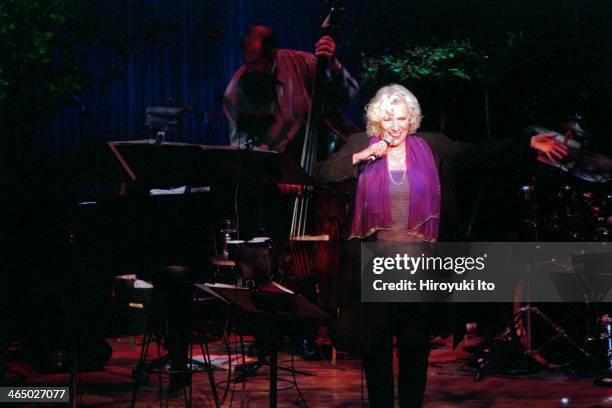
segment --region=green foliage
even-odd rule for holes
[[[447,81],[459,80],[466,81],[483,78],[480,67],[481,56],[468,41],[453,41],[440,45],[407,46],[402,50],[391,54],[387,54],[374,58],[366,58],[362,61],[364,69],[363,83],[373,82],[380,78],[386,78],[390,77],[400,82],[406,82],[412,80],[424,80]]]
[[[3,0],[0,5],[0,104],[5,114],[11,115],[15,122],[23,122],[20,118],[28,111],[34,118],[47,119],[51,117],[86,86],[87,80],[76,69],[56,66],[52,62],[52,53],[57,34],[67,19],[67,11],[70,4],[70,0]]]
[[[125,79],[125,70],[135,49],[150,49],[154,47],[177,48],[165,38],[170,33],[176,31],[176,25],[160,17],[161,12],[145,0],[134,0],[128,4],[98,0],[0,0],[0,120],[9,121],[9,128],[20,127],[19,133],[32,133],[32,127],[52,118],[66,106],[81,104],[80,95],[107,91],[112,81]],[[117,57],[115,65],[109,65],[105,73],[93,75],[82,67],[84,49],[99,47],[109,50]],[[35,118],[37,123],[23,118]]]

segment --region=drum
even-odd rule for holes
[[[535,235],[538,241],[600,241],[607,242],[612,234],[612,197],[610,183],[592,183],[577,178],[567,173],[561,173],[556,169],[549,169],[539,173],[533,184],[521,187],[521,193],[527,205],[526,224],[532,227],[530,235]]]
[[[242,241],[234,245],[230,240],[229,251],[229,258],[236,262],[237,272],[239,278],[243,283],[243,285],[254,288],[265,282],[272,280],[276,274],[278,267],[278,252],[276,248],[268,237],[258,237],[246,242]]]

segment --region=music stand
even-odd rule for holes
[[[229,146],[212,146],[160,141],[152,139],[130,141],[112,141],[107,143],[124,171],[128,180],[135,184],[136,192],[143,195],[148,195],[151,188],[167,188],[179,186],[189,186],[192,193],[196,187],[242,182],[265,184],[312,184],[311,180],[301,168],[287,157],[284,157],[276,152],[266,151],[259,149],[247,149]]]
[[[313,185],[312,180],[296,162],[286,155],[282,155],[274,151],[268,151],[255,148],[248,149],[234,146],[200,145],[174,142],[162,142],[152,139],[130,141],[115,141],[107,142],[129,179],[145,187],[197,186],[243,182],[265,184],[292,184]]]
[[[612,253],[607,252],[605,253],[592,253],[574,254],[570,256],[574,269],[579,280],[580,287],[584,294],[585,299],[588,303],[601,302],[605,302],[606,297],[612,286]]]
[[[273,283],[266,289],[255,291],[246,288],[235,287],[227,285],[195,284],[196,287],[222,300],[247,316],[255,316],[266,319],[269,323],[271,329],[269,333],[271,340],[269,381],[270,392],[269,401],[270,408],[277,408],[277,386],[278,376],[277,369],[279,341],[283,334],[281,329],[289,324],[298,322],[328,320],[329,316],[322,310],[301,296],[284,290]]]

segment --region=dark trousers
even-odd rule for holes
[[[363,361],[366,377],[370,408],[393,408],[394,396],[393,353],[393,334],[397,335],[397,347],[399,366],[398,383],[399,399],[401,408],[421,407],[426,385],[430,339],[432,315],[425,304],[407,304],[373,303],[365,305],[366,317],[368,321],[367,329],[368,343],[368,349],[364,352]]]

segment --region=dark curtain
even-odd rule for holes
[[[240,43],[243,31],[252,24],[264,24],[275,28],[281,35],[281,47],[311,50],[317,37],[319,16],[323,10],[323,2],[282,2],[270,0],[245,1],[199,0],[156,0],[152,1],[96,1],[78,6],[71,18],[77,22],[63,35],[68,39],[67,44],[55,53],[59,61],[78,64],[79,69],[93,79],[91,91],[80,97],[40,131],[40,144],[48,152],[62,154],[101,144],[105,141],[148,138],[144,128],[145,110],[148,106],[172,106],[178,103],[193,107],[196,112],[185,115],[181,128],[172,141],[207,144],[227,144],[227,124],[221,108],[221,96],[233,72],[241,66]]]

